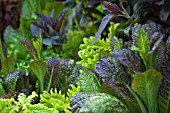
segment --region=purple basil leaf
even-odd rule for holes
[[[93,45],[95,43],[102,32],[110,20],[113,18],[114,14],[109,14],[105,16],[102,20],[97,32],[94,39],[92,43]]]
[[[46,87],[47,85],[49,89],[54,88],[55,88],[57,83],[58,83],[59,73],[60,67],[60,63],[59,59],[55,57],[56,58],[52,58],[48,59],[47,63],[48,67],[48,72],[45,77],[45,81]]]
[[[58,16],[56,19],[56,21],[54,25],[53,24],[53,28],[57,31],[59,30],[61,26],[65,15],[68,9],[66,7]]]
[[[48,16],[46,16],[37,12],[34,13],[37,15],[40,19],[41,17],[41,20],[45,23],[49,25],[53,28],[54,24],[54,21],[52,17]]]
[[[122,10],[115,4],[113,4],[109,2],[105,1],[103,1],[103,4],[107,10],[108,10],[112,13],[116,13],[115,14],[120,12]]]
[[[24,45],[27,50],[34,59],[38,58],[36,57],[38,56],[33,44],[31,41],[25,38],[21,38],[20,41],[20,43]]]
[[[142,68],[141,70],[142,65],[141,64],[141,60],[139,56],[135,55],[135,52],[132,51],[128,49],[124,49],[120,50],[122,49],[118,49],[113,52],[112,53],[113,57],[114,55],[115,60],[126,66],[131,68],[133,71],[137,72],[141,72]]]

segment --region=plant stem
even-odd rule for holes
[[[48,83],[47,92],[51,91],[50,90],[51,85],[52,81],[53,71],[53,67],[52,69],[52,73],[51,71],[49,82]]]
[[[42,81],[40,81],[40,93],[43,93],[44,89],[44,82]]]

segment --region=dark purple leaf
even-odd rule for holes
[[[29,40],[25,38],[21,38],[20,41],[20,43],[24,45],[27,50],[34,59],[38,58],[36,57],[38,56],[36,51],[34,47],[32,42]]]
[[[53,28],[54,24],[54,21],[52,17],[48,16],[46,16],[37,12],[35,12],[35,13],[38,17],[42,19],[42,21],[45,21],[43,22],[49,25]]]
[[[133,71],[137,72],[141,72],[142,68],[141,70],[142,65],[141,64],[141,60],[139,56],[135,55],[135,52],[132,51],[128,49],[124,49],[120,50],[122,49],[117,49],[113,52],[112,53],[113,57],[114,55],[115,60],[126,66],[131,68]]]
[[[51,88],[55,88],[57,83],[58,83],[59,73],[60,67],[60,63],[59,59],[55,57],[56,58],[52,58],[48,59],[47,63],[48,67],[48,72],[45,77],[45,78],[46,87],[48,83],[50,87],[51,90]],[[50,82],[51,80],[51,84],[49,84]]]
[[[101,60],[98,61],[95,66],[95,70],[98,75],[99,73],[99,76],[103,77],[103,80],[107,80],[105,79],[110,78],[108,79],[113,78],[114,81],[110,81],[114,83],[115,82],[120,80],[128,84],[130,84],[130,80],[128,76],[121,65],[113,58],[107,57],[102,57]]]
[[[109,57],[102,57],[104,58],[100,58],[102,59],[98,61],[95,66],[95,71],[102,77],[110,77],[116,75],[116,76],[120,76],[124,74],[125,73],[121,72],[121,68],[119,67],[121,67],[118,62],[114,61]],[[118,65],[120,66],[117,66]]]
[[[56,19],[56,21],[54,25],[53,24],[53,28],[57,31],[59,30],[61,26],[65,15],[68,9],[66,7],[58,16]]]
[[[105,28],[108,23],[114,16],[114,14],[109,14],[105,16],[102,20],[97,32],[94,39],[92,43],[93,45],[95,43],[102,32]]]
[[[46,31],[47,33],[47,27],[46,29],[43,25],[39,24],[38,23],[38,22],[32,22],[30,27],[31,29],[31,33],[35,38],[39,30],[40,31],[42,32],[43,35]],[[39,23],[40,23],[41,22],[39,22]]]
[[[138,108],[135,104],[136,102],[133,96],[129,90],[126,85],[130,85],[131,84],[131,80],[124,70],[122,66],[115,60],[109,57],[102,57],[101,60],[96,63],[95,70],[99,75],[100,76],[102,77],[102,81],[106,84],[115,95],[113,95],[117,97],[126,103],[128,108],[130,109],[134,109],[132,108],[135,107],[138,109]],[[134,102],[130,105],[129,101]],[[112,94],[111,91],[110,93]]]
[[[32,22],[31,25],[33,24],[35,26],[45,31],[47,30],[45,29],[44,26],[37,22]],[[35,30],[36,29],[31,29],[31,31]]]
[[[115,4],[110,3],[112,2],[103,1],[103,4],[107,10],[108,9],[111,13],[115,13],[115,14],[120,12],[122,10]]]
[[[59,36],[53,36],[49,38],[44,38],[43,40],[43,44],[46,45],[51,45],[49,46],[54,45],[60,45],[56,43],[58,42],[56,42],[59,38]]]

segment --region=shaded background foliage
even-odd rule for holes
[[[169,66],[170,56],[169,47],[170,49],[169,24],[169,0],[110,0],[106,1],[100,0],[47,0],[28,0],[20,1],[10,0],[8,1],[0,1],[0,16],[1,23],[0,28],[1,39],[0,44],[1,73],[0,84],[0,94],[1,98],[15,98],[15,100],[1,100],[6,102],[1,107],[5,110],[25,110],[25,104],[28,111],[35,110],[39,107],[40,111],[44,109],[50,112],[103,112],[129,112],[134,113],[138,112],[143,113],[170,113],[170,70]],[[33,98],[37,104],[31,103]],[[12,101],[16,105],[12,107]],[[8,103],[9,107],[4,107]]]

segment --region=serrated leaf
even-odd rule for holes
[[[30,68],[36,76],[38,78],[40,87],[40,91],[43,92],[44,86],[44,81],[45,77],[44,79],[46,73],[48,69],[47,64],[42,60],[35,60],[31,62],[29,66],[30,66]]]
[[[148,112],[151,113],[156,113],[158,112],[157,97],[159,86],[160,88],[161,81],[163,77],[161,73],[155,70],[149,70],[143,73],[136,73],[134,79],[132,83],[132,89],[139,94],[139,95],[143,100],[148,109]]]
[[[102,20],[97,32],[93,41],[92,44],[94,44],[97,40],[100,35],[103,31],[108,23],[114,16],[114,14],[109,14],[105,16]]]

